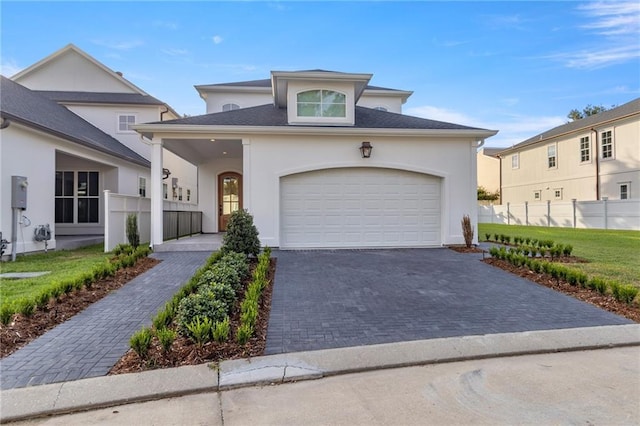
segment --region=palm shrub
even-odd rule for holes
[[[223,238],[223,250],[226,252],[231,252],[243,253],[248,256],[250,255],[257,256],[260,251],[260,242],[258,238],[258,230],[254,224],[252,216],[246,209],[236,211],[231,214],[227,226],[227,231]]]
[[[206,317],[204,318],[197,316],[190,323],[186,324],[186,329],[187,327],[189,337],[199,346],[201,346],[210,340],[213,323],[212,319]]]
[[[472,225],[471,220],[469,215],[463,215],[463,219],[461,220],[461,224],[466,247],[470,248],[472,244],[474,235],[474,230]]]
[[[140,242],[139,239],[139,234],[137,220],[137,214],[128,214],[126,220],[126,234],[128,242],[132,246],[134,250],[138,247]]]
[[[228,316],[222,321],[217,321],[214,326],[213,331],[213,337],[215,341],[220,343],[225,342],[228,340],[230,332],[230,321]]]

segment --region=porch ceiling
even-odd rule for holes
[[[213,141],[209,139],[163,139],[163,146],[170,151],[195,165],[199,165],[207,162],[215,158],[242,158],[243,149],[241,140],[227,139],[216,139]]]

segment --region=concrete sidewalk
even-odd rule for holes
[[[249,404],[246,410],[238,410],[238,401],[221,395],[239,395],[218,392],[248,387],[301,381],[351,373],[360,373],[395,368],[524,355],[628,347],[623,358],[632,361],[600,362],[594,373],[577,361],[561,362],[576,367],[575,376],[595,373],[602,388],[617,386],[616,379],[607,369],[620,365],[625,376],[632,381],[625,386],[637,386],[640,369],[637,356],[640,349],[640,324],[625,325],[459,337],[273,355],[248,359],[224,361],[214,368],[204,365],[88,379],[56,384],[7,390],[0,393],[0,421],[7,422],[136,403],[125,410],[133,408],[132,421],[138,425],[151,419],[135,411],[144,407],[159,407],[143,402],[195,394],[189,401],[205,404],[210,415],[219,420],[223,409],[227,425],[227,413],[244,413],[249,416],[235,424],[244,423],[252,415],[269,412],[275,405],[262,408]],[[402,386],[402,380],[394,378],[397,370],[389,370],[386,380],[377,380],[371,391],[388,394],[381,386]],[[304,418],[273,417],[273,423],[304,423]],[[173,405],[177,413],[184,412],[189,424],[198,423],[191,415],[193,410]],[[346,423],[348,419],[318,417],[316,423]],[[110,419],[106,416],[105,423],[128,424],[124,418]],[[638,387],[633,394],[626,387],[622,396],[637,397]],[[161,403],[163,410],[180,400],[168,400]],[[560,418],[539,417],[541,421],[558,422]],[[497,369],[515,357],[497,361]],[[515,375],[504,379],[516,383],[520,380]],[[570,360],[575,355],[565,354],[563,359]],[[86,423],[80,420],[65,423],[70,424]],[[171,424],[167,419],[155,424]],[[211,392],[217,392],[219,397],[211,397]],[[120,412],[120,408],[105,413]],[[219,401],[227,401],[227,408]],[[628,418],[633,424],[638,419]],[[285,415],[280,406],[278,413]],[[94,421],[102,417],[93,415]],[[260,418],[251,421],[262,423]],[[597,351],[593,353],[605,353],[609,351]],[[629,410],[621,413],[628,416]],[[475,382],[468,384],[473,388]]]

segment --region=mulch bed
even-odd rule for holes
[[[211,341],[199,347],[191,340],[179,335],[174,342],[168,353],[164,353],[158,339],[154,336],[146,360],[141,359],[136,352],[130,349],[109,372],[109,375],[140,372],[151,369],[176,367],[186,365],[194,365],[209,362],[215,362],[228,359],[247,358],[263,355],[266,344],[268,322],[271,305],[271,299],[273,288],[273,279],[275,275],[276,259],[272,258],[268,278],[269,284],[263,291],[261,296],[258,317],[253,335],[243,347],[235,342],[235,331],[240,323],[240,304],[243,300],[241,295],[237,301],[230,318],[232,332],[227,342],[219,343]],[[238,294],[243,295],[250,281],[248,278],[243,284],[243,288]],[[176,327],[175,322],[172,327]]]
[[[525,267],[517,267],[506,261],[493,258],[486,258],[484,262],[497,267],[544,286],[571,296],[583,301],[599,307],[608,311],[625,317],[637,323],[640,323],[640,307],[636,304],[629,305],[617,300],[610,295],[603,295],[593,290],[571,285],[567,282],[563,280],[558,280],[547,274],[541,273],[536,273]],[[583,259],[576,261],[584,261]]]
[[[117,270],[114,276],[102,279],[93,283],[91,288],[84,287],[69,294],[63,294],[57,299],[51,299],[45,308],[39,308],[29,317],[19,314],[14,315],[11,322],[7,325],[0,324],[0,358],[4,358],[56,326],[62,323],[83,310],[93,303],[101,299],[113,291],[121,287],[137,276],[158,264],[160,260],[147,257],[143,257],[133,266]]]
[[[483,250],[479,248],[474,246],[468,247],[465,246],[467,245],[449,245],[448,248],[459,253],[481,253],[484,251]]]

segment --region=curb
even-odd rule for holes
[[[61,383],[0,391],[0,423],[22,420],[180,396],[197,393],[223,391],[243,387],[267,385],[316,379],[329,376],[383,369],[511,356],[602,349],[629,346],[640,346],[640,324],[538,331],[446,338],[273,355],[244,359],[223,361],[216,368],[212,363],[121,375],[100,377]]]

